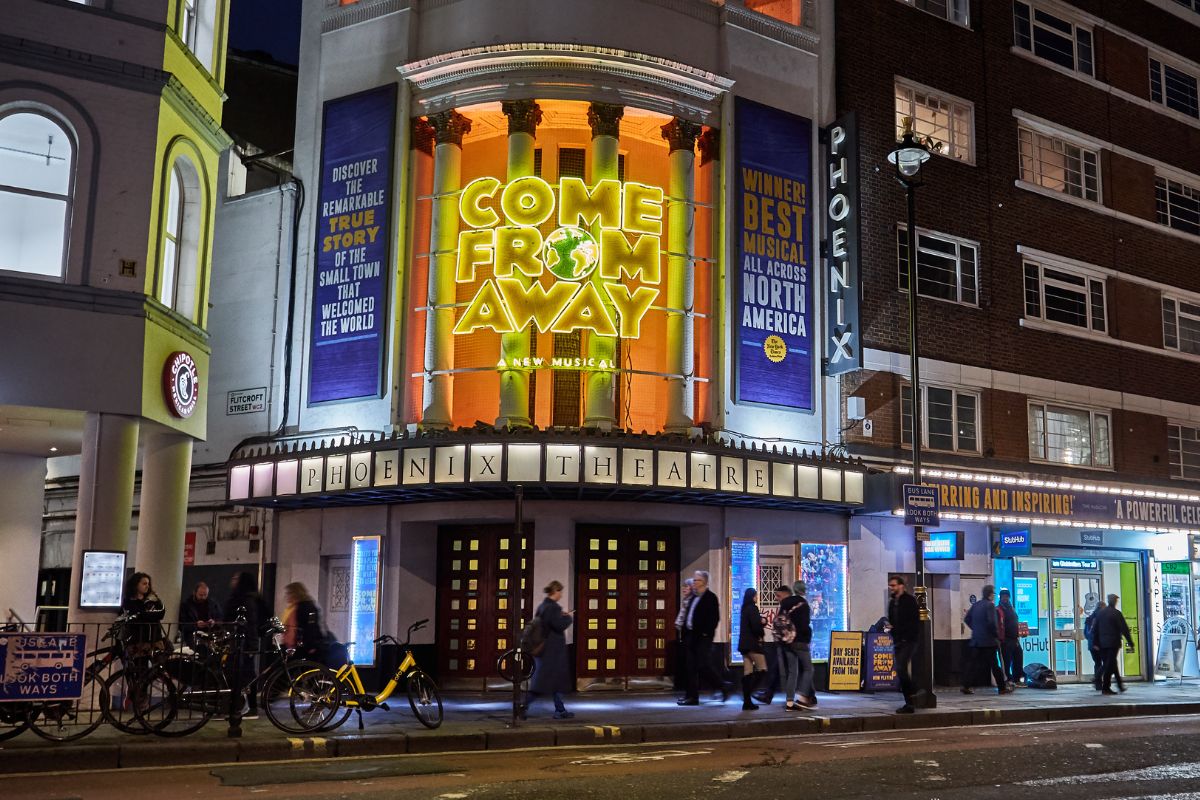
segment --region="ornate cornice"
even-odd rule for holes
[[[449,143],[461,147],[463,135],[471,129],[471,120],[453,109],[430,115],[428,119],[434,131],[434,139],[437,144],[444,144]]]
[[[603,103],[591,103],[588,112],[588,123],[591,129],[593,138],[600,136],[619,137],[621,119],[624,114],[624,107]]]
[[[661,128],[662,136],[669,144],[669,152],[683,150],[694,152],[697,139],[700,135],[702,127],[700,124],[679,118],[675,118]]]
[[[536,101],[528,99],[521,100],[503,101],[502,110],[508,119],[508,134],[525,133],[531,135],[536,135],[536,129],[542,119],[542,110]]]

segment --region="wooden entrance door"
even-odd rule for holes
[[[515,554],[512,526],[493,526],[448,526],[438,529],[438,640],[439,678],[444,685],[483,688],[496,677],[496,660],[501,653],[513,646],[512,617],[514,558],[521,557],[522,627],[532,613],[532,582],[533,528],[527,525],[521,546],[522,557]]]
[[[679,534],[678,529],[587,525],[577,528],[577,608],[576,637],[577,679],[581,688],[598,684],[615,684],[626,687],[632,682],[668,681],[673,670],[672,655],[667,648],[674,635],[674,622],[679,600],[678,582]]]

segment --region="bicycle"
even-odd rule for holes
[[[265,652],[274,657],[242,689],[243,710],[247,705],[252,692],[260,693],[262,708],[274,726],[287,733],[308,733],[323,729],[340,709],[340,692],[331,689],[336,683],[333,672],[315,661],[293,658],[294,652],[282,646],[283,624],[273,616],[264,627],[264,633],[270,637],[272,649]],[[198,632],[192,641],[198,646],[192,654],[179,653],[167,659],[157,670],[172,687],[165,723],[155,727],[155,734],[166,737],[185,736],[202,728],[211,718],[226,713],[232,694],[228,673],[242,667],[233,651],[246,619],[239,616],[236,631]],[[241,657],[255,655],[243,651]]]
[[[390,710],[386,702],[395,691],[401,680],[405,681],[408,700],[414,715],[421,724],[430,729],[436,729],[443,722],[443,706],[439,691],[434,681],[420,669],[410,648],[412,634],[425,626],[429,620],[424,618],[409,626],[405,642],[400,643],[391,635],[384,635],[372,640],[374,644],[394,644],[404,650],[404,656],[397,668],[396,672],[378,695],[372,695],[365,688],[354,664],[351,660],[336,671],[336,681],[340,689],[341,701],[344,711],[319,730],[332,731],[344,724],[354,710],[358,712],[358,729],[363,730],[362,712],[381,708],[386,711]]]

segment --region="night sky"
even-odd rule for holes
[[[291,65],[298,65],[301,8],[302,0],[234,0],[231,7],[229,42],[230,48],[242,51],[266,51],[277,61]]]

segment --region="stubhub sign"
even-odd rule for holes
[[[998,532],[998,556],[1007,557],[1030,554],[1031,550],[1030,532],[1026,530]]]

